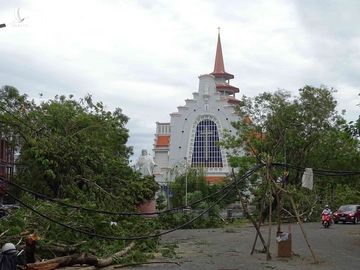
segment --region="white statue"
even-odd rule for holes
[[[154,169],[155,163],[152,157],[152,156],[147,153],[147,150],[143,149],[141,153],[141,155],[138,159],[135,165],[135,167],[136,171],[140,172],[143,176],[153,175],[153,171]]]

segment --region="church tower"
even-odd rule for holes
[[[237,120],[237,118],[234,112],[234,107],[240,102],[235,98],[235,94],[239,92],[238,88],[230,85],[229,81],[234,78],[234,74],[226,73],[223,56],[220,36],[220,32],[218,35],[214,69],[212,73],[199,76],[199,84],[198,91],[193,93],[193,98],[185,100],[185,105],[177,107],[177,111],[170,114],[171,119],[169,123],[156,123],[157,127],[155,136],[154,149],[154,159],[156,166],[154,171],[155,179],[160,183],[172,180],[169,172],[173,169],[191,167],[195,167],[203,168],[206,174],[207,182],[212,183],[220,181],[232,171],[228,163],[226,150],[220,147],[219,142],[224,138],[224,130],[231,132],[236,132],[230,123]]]

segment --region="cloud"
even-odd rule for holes
[[[312,55],[317,70],[307,77],[314,82],[320,82],[338,89],[338,93],[335,95],[339,102],[339,110],[347,108],[349,119],[355,119],[359,114],[358,108],[354,105],[360,101],[357,95],[360,91],[360,78],[359,74],[360,66],[360,28],[354,27],[360,23],[358,12],[360,5],[360,1],[331,1],[327,2],[315,1],[297,1],[296,8],[301,25],[308,35],[309,45],[308,53]]]
[[[198,75],[211,72],[213,68],[217,33],[217,26],[221,27],[222,42],[226,70],[236,76],[232,84],[240,88],[240,95],[254,96],[262,91],[274,91],[281,87],[294,93],[306,84],[317,86],[324,84],[338,89],[339,110],[347,108],[349,120],[358,116],[359,71],[359,19],[357,13],[360,4],[356,1],[329,1],[325,3],[320,1],[287,1],[283,0],[269,1],[197,1],[195,6],[194,1],[101,1],[97,0],[81,1],[60,0],[50,1],[41,0],[37,1],[18,1],[1,5],[0,18],[13,19],[13,11],[20,7],[23,15],[28,17],[25,27],[9,27],[0,29],[0,85],[11,84],[25,92],[31,97],[36,97],[41,91],[47,99],[57,94],[73,94],[79,98],[90,92],[96,100],[103,101],[109,110],[119,106],[130,119],[128,125],[131,135],[129,145],[134,145],[136,155],[142,148],[152,150],[156,121],[165,122],[170,121],[169,114],[173,112],[197,91]]]

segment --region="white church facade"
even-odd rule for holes
[[[199,76],[199,84],[198,91],[193,93],[193,97],[185,100],[185,105],[179,106],[176,112],[170,113],[170,122],[166,123],[156,123],[156,131],[154,143],[154,160],[156,165],[154,169],[154,175],[156,180],[160,183],[164,183],[171,180],[171,171],[177,168],[199,167],[205,170],[207,182],[212,183],[220,181],[230,173],[231,169],[229,165],[226,150],[219,146],[219,142],[224,138],[224,131],[226,130],[231,133],[236,132],[230,123],[238,120],[234,108],[239,102],[234,95],[239,92],[238,88],[231,85],[229,81],[235,77],[231,74],[226,72],[225,70],[220,37],[219,33],[217,43],[214,70],[212,73]]]

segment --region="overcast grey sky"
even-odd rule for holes
[[[313,1],[308,0],[200,1],[140,0],[136,1],[64,0],[0,1],[0,23],[7,23],[8,27],[0,29],[0,85],[12,85],[38,101],[41,92],[47,100],[57,94],[73,94],[79,98],[90,92],[96,101],[103,101],[109,110],[120,107],[129,118],[130,145],[134,146],[135,156],[139,156],[141,149],[152,150],[156,121],[169,122],[171,113],[196,91],[198,86],[198,75],[212,72],[214,62],[217,32],[217,26],[221,27],[221,36],[226,70],[236,76],[232,84],[240,88],[239,95],[254,96],[261,92],[285,89],[297,95],[297,90],[307,84],[315,86],[325,85],[337,89],[338,111],[347,110],[346,118],[353,121],[359,115],[360,71],[360,1],[343,0]],[[18,23],[14,15],[19,7],[24,22]]]

